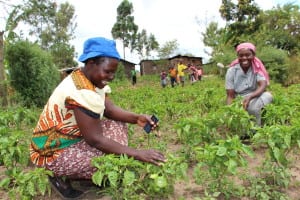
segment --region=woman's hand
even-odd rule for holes
[[[159,125],[158,122],[156,124],[155,122],[151,120],[151,116],[147,115],[139,115],[137,119],[137,123],[140,127],[144,127],[147,123],[150,123],[152,126],[152,130],[154,130]]]
[[[227,89],[226,91],[227,95],[226,100],[226,104],[229,105],[233,102],[233,100],[235,97],[235,91],[232,89]]]
[[[137,155],[136,153],[135,159],[145,162],[151,163],[159,166],[160,165],[165,162],[166,162],[166,160],[163,154],[160,152],[156,150],[151,149],[149,150],[137,150]]]
[[[243,108],[246,110],[250,102],[251,98],[250,94],[249,96],[247,96],[243,99],[242,104],[243,104]]]

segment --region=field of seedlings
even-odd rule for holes
[[[129,145],[138,148],[156,148],[165,153],[168,161],[161,166],[142,163],[126,156],[107,155],[103,157],[95,158],[92,163],[98,170],[93,177],[93,182],[103,187],[86,188],[87,192],[85,199],[148,200],[197,200],[201,199],[206,200],[240,199],[247,200],[272,200],[299,199],[300,193],[300,155],[300,85],[294,85],[287,87],[272,83],[268,88],[274,96],[274,102],[266,107],[263,113],[263,127],[255,127],[250,116],[242,109],[239,98],[230,106],[225,105],[226,94],[223,79],[216,76],[206,76],[202,80],[191,85],[188,81],[184,87],[180,86],[161,88],[158,75],[138,77],[137,85],[132,86],[129,81],[111,83],[112,91],[111,97],[118,106],[138,113],[155,114],[159,119],[159,130],[146,134],[141,127],[129,125],[130,140]],[[29,158],[28,146],[31,134],[39,115],[41,109],[28,109],[21,106],[17,106],[0,110],[0,199],[31,199],[58,200],[59,196],[50,187],[47,179],[48,171],[34,168],[29,164]],[[246,134],[252,135],[250,139],[242,141],[238,138]],[[82,187],[75,181],[74,186]]]

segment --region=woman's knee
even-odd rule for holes
[[[251,115],[255,115],[256,116],[260,115],[261,109],[260,107],[250,106],[247,108],[248,113]]]
[[[106,119],[101,122],[102,123],[103,135],[108,138],[114,140],[114,141],[126,146],[128,145],[128,128],[127,124],[123,122]]]
[[[264,92],[260,98],[261,98],[264,104],[265,105],[269,104],[273,101],[273,97],[271,93],[269,92]]]

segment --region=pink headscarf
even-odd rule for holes
[[[266,78],[267,84],[269,84],[269,77],[268,73],[265,68],[265,67],[261,61],[261,60],[254,56],[254,58],[252,62],[252,67],[254,71],[254,73],[258,73]],[[236,52],[238,52],[242,49],[249,49],[253,51],[255,54],[256,50],[256,47],[251,43],[240,43],[236,48]],[[236,59],[232,62],[231,61],[230,67],[231,67],[239,63],[239,61],[240,60]]]

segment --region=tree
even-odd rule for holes
[[[226,37],[228,42],[230,42],[234,44],[240,43],[239,37],[246,37],[250,35],[254,32],[258,30],[261,23],[257,18],[259,14],[261,11],[257,5],[254,1],[255,0],[239,0],[237,4],[232,3],[232,0],[222,0],[222,4],[219,10],[220,13],[222,18],[226,20],[227,24],[227,28],[228,34]]]
[[[153,50],[158,50],[159,48],[159,44],[156,39],[154,35],[151,33],[148,38],[148,46],[146,47],[147,51],[145,52],[149,52]]]
[[[216,22],[211,22],[206,29],[205,32],[201,33],[203,38],[203,41],[204,45],[213,49],[214,49],[214,52],[210,55],[212,56],[218,52],[219,52],[218,50],[224,43],[224,38],[225,36],[223,32],[222,33],[222,29],[218,29],[218,23]]]
[[[7,91],[6,82],[4,66],[4,47],[3,49],[4,43],[3,39],[4,31],[0,31],[0,96],[1,104],[2,106],[6,106],[8,105],[7,96]]]
[[[137,34],[138,30],[138,26],[134,23],[134,16],[131,15],[133,11],[133,5],[127,0],[123,0],[117,9],[117,20],[115,24],[113,26],[111,32],[114,39],[119,39],[122,41],[123,45],[123,59],[125,59],[125,48],[128,48],[132,50],[132,45],[136,39]]]
[[[70,45],[69,41],[74,38],[74,31],[77,25],[74,21],[75,17],[74,16],[75,11],[74,7],[68,3],[61,4],[57,5],[55,1],[51,0],[40,1],[38,0],[29,0],[23,5],[19,5],[15,6],[9,16],[7,21],[6,30],[8,33],[7,40],[9,41],[18,40],[23,37],[23,33],[19,34],[15,33],[15,30],[21,22],[28,25],[28,34],[44,49],[50,51],[54,59],[55,64],[60,68],[74,66],[74,59],[75,50],[74,46]]]
[[[146,30],[144,29],[139,33],[137,34],[136,39],[136,40],[132,45],[134,49],[135,50],[136,50],[140,57],[140,58],[144,58],[150,56],[150,52],[154,50],[158,50],[159,48],[159,44],[156,39],[154,35],[152,34],[151,33],[148,37]]]
[[[4,30],[0,30],[0,103],[2,106],[6,106],[8,105],[7,88],[7,83],[5,71],[4,62]],[[9,6],[9,1],[7,0],[2,0],[4,1],[0,1],[0,2],[2,9],[3,10],[7,10],[6,6]],[[1,17],[3,17],[4,16],[0,16]]]
[[[218,29],[218,24],[215,22],[211,22],[206,30],[206,32],[202,34],[203,38],[203,42],[204,44],[212,49],[212,51],[210,54],[211,58],[211,62],[214,62],[219,63],[217,62],[223,63],[227,65],[235,58],[236,54],[234,50],[234,45],[228,44],[226,42],[226,32],[227,34],[226,28],[220,29]]]
[[[256,40],[253,36],[259,29],[262,23],[261,19],[258,17],[261,12],[258,6],[254,2],[254,0],[239,0],[236,5],[230,0],[222,0],[222,4],[219,10],[221,16],[226,22],[226,26],[223,28],[219,28],[217,22],[211,22],[206,29],[206,31],[202,33],[203,41],[205,45],[212,48],[212,61],[221,62],[228,64],[234,55],[234,54],[228,52],[233,52],[235,45],[241,42],[248,41],[253,42]]]
[[[177,40],[175,38],[174,40],[168,41],[164,44],[163,44],[161,48],[159,48],[158,53],[158,57],[162,58],[162,59],[170,57],[178,51],[178,47],[179,45]]]
[[[24,2],[24,5],[20,4],[21,5],[16,5],[9,15],[6,25],[6,30],[8,33],[7,39],[10,40],[18,39],[16,36],[22,37],[23,33],[19,34],[14,32],[20,23],[25,23],[23,24],[28,25],[28,35],[33,37],[42,47],[42,48],[46,48],[46,46],[43,46],[43,41],[41,40],[44,28],[45,30],[48,25],[46,24],[53,24],[54,20],[55,12],[57,4],[49,0],[42,1],[36,0],[29,0]]]
[[[235,4],[230,0],[222,0],[222,4],[219,10],[220,13],[222,18],[227,22],[229,22],[233,20],[234,18],[233,14],[234,15],[233,11],[235,8]]]
[[[76,65],[76,63],[73,58],[74,58],[75,47],[69,43],[70,39],[74,39],[74,31],[77,25],[77,24],[73,22],[74,18],[75,12],[74,6],[73,6],[66,2],[66,3],[60,5],[58,10],[55,15],[55,20],[54,27],[48,27],[46,32],[44,30],[43,39],[44,42],[49,42],[49,48],[54,60],[54,63],[60,68],[72,67]],[[49,38],[48,40],[45,38]]]
[[[300,13],[298,5],[286,4],[281,7],[279,6],[270,10],[264,12],[259,16],[260,20],[264,22],[262,24],[258,33],[256,33],[261,42],[263,42],[274,47],[288,51],[291,54],[297,54],[300,49],[299,39],[300,41]]]

